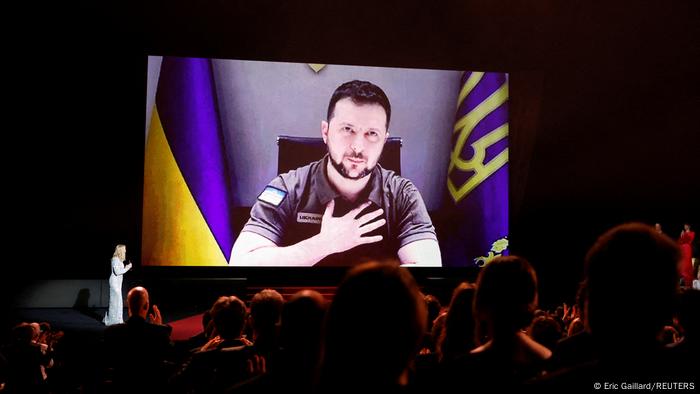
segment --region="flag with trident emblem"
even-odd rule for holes
[[[461,79],[461,87],[457,102],[456,121],[452,134],[452,144],[447,177],[446,210],[444,232],[441,236],[442,252],[445,266],[483,265],[496,256],[507,253],[508,241],[508,80],[506,73],[486,72],[465,72]]]

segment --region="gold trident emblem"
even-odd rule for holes
[[[473,157],[468,160],[463,159],[460,155],[469,136],[476,126],[490,113],[508,100],[508,85],[506,81],[502,86],[476,107],[457,121],[453,132],[460,133],[454,148],[451,154],[447,180],[448,190],[456,204],[491,175],[508,162],[508,148],[506,148],[487,163],[483,162],[486,155],[486,149],[504,138],[508,136],[508,122],[488,133],[471,144],[474,152]],[[484,72],[474,72],[470,76],[460,92],[458,100],[458,109],[466,97],[483,77]],[[455,167],[461,171],[473,171],[473,173],[465,183],[458,187],[453,183],[449,176]]]

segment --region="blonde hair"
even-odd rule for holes
[[[125,253],[126,248],[124,244],[118,244],[115,248],[114,252],[112,257],[117,257],[122,261],[126,260]]]

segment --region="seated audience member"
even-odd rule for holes
[[[315,290],[302,290],[293,296],[283,309],[280,341],[281,345],[283,368],[290,380],[299,379],[294,384],[298,383],[297,387],[310,390],[319,366],[323,322],[327,306],[324,297]]]
[[[435,348],[438,338],[432,337],[432,333],[433,323],[442,311],[442,306],[438,298],[433,295],[428,294],[423,297],[426,303],[428,313],[427,322],[427,329],[424,341],[423,347],[428,349],[430,352],[434,352]]]
[[[54,365],[53,359],[53,355],[49,346],[46,342],[46,334],[42,332],[41,324],[37,322],[29,323],[33,330],[33,335],[32,342],[40,347],[42,354],[46,356],[49,360],[47,364],[41,366],[41,371],[43,380],[47,381],[48,377],[46,370]]]
[[[464,282],[460,284],[453,292],[451,300],[445,321],[445,326],[438,340],[437,350],[440,362],[450,362],[456,358],[467,354],[476,347],[475,338],[475,322],[473,314],[472,307],[476,287],[472,284]]]
[[[201,321],[202,325],[202,331],[197,334],[178,344],[178,348],[181,353],[193,353],[201,349],[201,347],[207,343],[213,336],[214,327],[211,323],[211,315],[209,310],[202,313]]]
[[[253,378],[238,386],[233,387],[229,392],[236,393],[272,393],[276,392],[309,393],[314,389],[313,385],[316,381],[320,358],[321,334],[326,307],[325,298],[315,290],[302,290],[294,295],[283,307],[281,323],[280,340],[280,349],[277,359],[277,367]]]
[[[50,359],[42,350],[40,346],[33,341],[36,335],[34,327],[28,323],[22,323],[13,328],[12,333],[12,343],[3,349],[3,354],[7,361],[6,384],[3,393],[48,393],[48,389],[43,372],[42,368],[49,365]]]
[[[590,333],[585,327],[585,323],[582,319],[577,319],[569,326],[569,335],[557,342],[553,350],[552,358],[550,359],[548,369],[552,371],[568,368],[578,365],[592,362],[597,359],[598,355],[597,349],[591,337]]]
[[[153,313],[149,314],[150,303],[148,291],[144,288],[139,286],[131,289],[127,296],[127,302],[129,318],[126,322],[107,327],[104,332],[105,353],[103,357],[107,367],[113,371],[113,386],[114,392],[143,392],[153,390],[161,390],[166,382],[168,371],[166,362],[171,355],[172,349],[170,339],[171,327],[163,325],[160,311],[156,305],[152,305]]]
[[[672,240],[644,224],[632,223],[615,227],[601,236],[586,255],[584,287],[585,322],[590,333],[591,347],[595,348],[596,355],[593,361],[553,373],[539,382],[543,387],[550,386],[561,388],[578,387],[593,387],[594,382],[605,381],[613,383],[659,379],[664,381],[675,374],[674,360],[658,341],[659,334],[665,325],[671,322],[674,304],[678,293],[678,274],[677,267],[680,255],[678,248]]]
[[[275,290],[271,289],[265,289],[255,294],[250,303],[250,321],[253,333],[253,350],[259,356],[265,358],[266,368],[269,369],[274,368],[274,361],[273,359],[279,348],[279,332],[282,309],[284,304],[284,300],[281,294]]]
[[[241,334],[247,314],[246,306],[241,300],[234,296],[222,296],[215,302],[210,310],[211,318],[217,335],[213,338],[198,351],[194,353],[189,361],[184,366],[171,380],[171,391],[193,393],[213,393],[222,392],[227,388],[249,377],[248,368],[248,361],[253,358],[252,347],[250,343],[242,338]]]
[[[430,332],[431,337],[437,340],[442,336],[444,331],[447,315],[448,309],[439,314],[434,320],[432,324],[432,328]]]
[[[555,349],[557,342],[562,339],[562,327],[553,317],[539,317],[534,319],[528,329],[528,335],[534,340],[551,350]]]
[[[525,380],[538,375],[543,371],[547,360],[551,355],[551,351],[528,336],[523,330],[529,325],[537,305],[537,279],[534,269],[525,259],[515,256],[496,257],[480,271],[477,281],[473,307],[476,322],[477,338],[485,337],[487,341],[466,355],[445,366],[445,382],[447,387],[466,386],[476,392],[492,391],[496,388],[501,389],[512,389]]]
[[[372,262],[358,266],[351,271],[338,288],[327,314],[319,392],[326,393],[396,392],[404,390],[409,380],[409,368],[419,349],[426,327],[426,305],[411,274],[397,264]]]
[[[573,320],[569,325],[567,332],[567,337],[561,339],[552,350],[553,354],[548,367],[551,371],[570,367],[579,364],[590,362],[598,357],[589,332],[586,328],[585,320],[586,320],[584,304],[585,293],[586,289],[585,283],[581,283],[578,290],[576,300],[576,306],[578,311],[578,317]]]
[[[450,303],[446,313],[442,315],[441,329],[436,332],[440,333],[436,338],[435,352],[427,354],[421,352],[416,359],[415,383],[416,391],[429,391],[435,386],[435,382],[440,379],[440,364],[448,363],[460,356],[468,354],[475,346],[474,320],[472,310],[473,295],[475,291],[475,285],[463,282],[454,289]]]

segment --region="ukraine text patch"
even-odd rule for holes
[[[322,220],[323,215],[319,214],[301,212],[297,212],[297,222],[302,223],[320,224]]]

